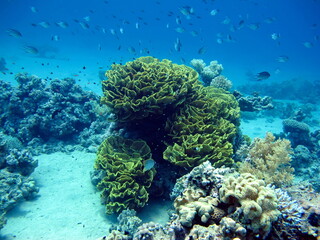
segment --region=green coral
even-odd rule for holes
[[[105,200],[106,204],[107,213],[110,214],[114,212],[118,213],[126,209],[135,209],[143,207],[148,200],[148,194],[147,190],[151,185],[153,179],[156,172],[154,168],[147,171],[144,170],[144,161],[151,158],[151,150],[145,141],[139,140],[126,139],[118,136],[110,136],[100,145],[95,165],[96,169],[101,169],[106,171],[106,175],[98,185],[98,188],[102,190],[101,196]]]
[[[128,122],[134,120],[143,119],[150,116],[160,116],[169,108],[171,109],[184,103],[186,99],[192,97],[200,86],[197,72],[191,68],[184,65],[177,65],[166,59],[161,61],[152,57],[141,57],[131,62],[127,62],[125,65],[113,64],[112,69],[106,72],[107,80],[103,82],[103,88],[104,96],[101,101],[109,107],[114,116],[114,120],[120,122]]]
[[[223,165],[232,165],[233,161],[231,157],[233,153],[233,148],[232,141],[236,133],[240,111],[236,100],[233,95],[221,89],[210,87],[202,87],[198,92],[198,97],[181,107],[166,124],[166,129],[169,135],[172,139],[172,144],[168,146],[163,155],[165,159],[177,165],[184,167],[194,167],[208,160],[212,163],[214,167],[219,167]]]

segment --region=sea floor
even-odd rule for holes
[[[69,154],[59,152],[37,156],[39,164],[32,175],[40,189],[38,197],[31,201],[22,202],[7,214],[7,223],[1,231],[0,236],[1,240],[23,239],[38,240],[43,239],[58,240],[75,239],[79,240],[90,239],[96,239],[107,234],[111,225],[117,222],[116,217],[106,215],[105,208],[100,201],[100,195],[90,181],[90,172],[93,168],[94,162],[96,154],[76,151]],[[159,202],[148,204],[139,215],[145,222],[153,221],[160,223],[164,223],[168,221],[168,215],[166,212],[170,204],[159,201]]]
[[[96,155],[93,153],[75,151],[69,154],[58,152],[51,154],[44,154],[36,157],[40,163],[32,175],[40,188],[39,197],[31,201],[23,202],[16,207],[7,214],[8,222],[1,231],[0,236],[0,240],[25,239],[39,240],[44,239],[56,240],[75,239],[79,240],[92,239],[96,239],[107,234],[111,225],[117,223],[116,216],[107,216],[105,213],[105,208],[100,202],[100,197],[90,180],[90,172],[93,168]],[[254,120],[246,120],[241,122],[241,127],[242,133],[247,135],[252,138],[259,137],[263,138],[268,130],[274,133],[280,133],[282,129],[282,119],[275,119],[271,122],[265,118],[258,118]],[[168,221],[168,210],[171,206],[171,202],[163,202],[160,200],[157,202],[150,202],[138,216],[145,222],[153,221],[163,224]]]

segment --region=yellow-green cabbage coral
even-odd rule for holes
[[[154,176],[156,172],[154,168],[146,171],[144,168],[144,161],[145,161],[151,158],[151,150],[144,140],[135,140],[127,139],[117,136],[110,136],[100,145],[95,165],[97,169],[105,170],[106,175],[98,185],[98,188],[102,190],[101,196],[106,202],[107,213],[110,214],[114,212],[118,213],[126,209],[135,209],[143,207],[148,200],[148,194],[147,190],[151,185]]]
[[[232,141],[236,133],[236,127],[239,123],[238,120],[240,111],[237,103],[233,95],[221,89],[210,87],[203,87],[198,90],[196,99],[189,101],[174,114],[172,118],[169,118],[166,124],[166,129],[169,133],[172,139],[172,144],[168,146],[163,155],[165,159],[177,165],[184,167],[194,167],[208,160],[212,163],[214,167],[219,167],[223,165],[230,165],[234,162],[231,157],[233,150]]]
[[[141,57],[131,62],[127,62],[125,65],[113,64],[112,69],[106,72],[107,80],[103,82],[103,88],[104,96],[101,102],[106,104],[114,115],[114,120],[120,122],[126,122],[139,119],[143,119],[150,116],[158,116],[162,114],[170,107],[171,109],[184,103],[187,98],[192,97],[200,86],[197,72],[191,68],[184,65],[177,65],[166,59],[161,61],[152,57]]]

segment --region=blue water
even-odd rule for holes
[[[248,73],[255,74],[266,71],[270,73],[271,77],[260,83],[277,84],[290,81],[302,87],[304,82],[320,82],[320,0],[169,0],[50,0],[0,0],[0,60],[0,79],[15,85],[14,75],[20,72],[27,72],[48,80],[72,77],[86,90],[90,90],[102,95],[100,74],[108,70],[113,63],[123,64],[136,58],[149,55],[161,59],[169,59],[175,63],[190,65],[191,59],[202,59],[208,64],[215,59],[225,67],[222,74],[232,81],[234,88],[249,85]],[[264,137],[266,130],[277,134],[282,131],[282,118],[264,115],[257,119],[243,114],[241,128],[243,132],[251,137]],[[97,214],[93,212],[93,220],[82,214],[82,217],[91,223],[83,230],[93,235],[81,239],[94,239],[101,234],[105,234],[107,229],[102,221],[107,221],[103,210]],[[25,230],[18,226],[19,233],[13,231],[16,219],[26,213],[22,208],[10,216],[10,228],[5,229],[8,239],[22,239]],[[40,171],[49,171],[51,180],[60,174],[59,166],[66,171],[66,176],[72,178],[73,165],[69,163],[69,169],[63,164],[58,166],[56,172],[49,166],[41,166],[38,175],[40,179],[44,176]],[[87,185],[86,194],[93,199],[95,193],[89,181],[89,176],[82,178],[90,170],[86,169],[77,175]],[[307,112],[318,110],[318,116],[310,115],[309,123],[313,130],[319,129],[319,111],[314,104]],[[152,212],[150,209],[165,210],[150,204],[143,213],[146,219],[150,216],[161,216],[166,214]],[[70,232],[75,231],[74,225],[81,227],[78,220],[66,225]],[[43,197],[46,192],[52,193],[46,187],[53,183],[49,181],[44,186]],[[94,220],[102,224],[98,232]],[[97,195],[93,204],[99,205],[99,200]],[[65,223],[58,222],[58,231]],[[68,239],[64,236],[53,238],[48,239]],[[29,213],[39,213],[31,207]],[[319,101],[320,97],[315,95],[315,102]],[[182,45],[178,48],[174,45],[178,42]],[[13,37],[12,30],[19,34]],[[85,203],[78,208],[87,208]],[[91,169],[92,163],[85,162]],[[32,236],[33,229],[27,231]],[[289,102],[298,99],[285,99]],[[79,168],[87,166],[79,164]],[[166,204],[159,202],[157,206]],[[280,111],[285,111],[283,106]]]
[[[236,85],[245,83],[247,79],[246,72],[254,72],[269,71],[271,75],[270,82],[277,82],[294,78],[314,81],[319,80],[320,44],[320,0],[300,0],[236,1],[232,0],[200,1],[128,1],[104,0],[81,1],[1,0],[0,40],[1,48],[0,57],[6,58],[8,73],[0,75],[3,79],[10,79],[8,75],[10,71],[15,72],[22,70],[45,77],[77,77],[84,85],[89,81],[99,81],[97,74],[99,70],[107,70],[112,62],[122,63],[140,56],[151,55],[160,59],[166,58],[178,63],[188,64],[192,58],[202,58],[207,62],[217,60],[224,65],[224,74]],[[23,36],[18,38],[7,35],[6,29],[17,29]],[[38,54],[27,53],[23,50],[23,46],[33,46],[39,50]],[[187,6],[191,10],[189,16],[184,16],[180,10]],[[173,46],[178,37],[182,46],[179,52]],[[283,63],[277,61],[278,56],[288,56],[288,61]],[[54,24],[62,21],[68,24],[65,29]],[[280,36],[276,41],[270,37],[274,32]],[[49,23],[48,29],[37,24],[41,22]],[[84,29],[79,22],[87,23],[90,28]],[[213,17],[210,12],[217,9],[217,14]],[[223,39],[221,44],[217,43],[217,38]],[[184,29],[182,33],[176,31],[177,28]],[[99,87],[90,87],[99,92]],[[51,39],[55,36],[57,41]],[[308,42],[308,47],[303,45]],[[199,54],[201,47],[203,51]]]

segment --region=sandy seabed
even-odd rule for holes
[[[115,220],[113,216],[107,217],[105,213],[105,208],[100,202],[100,196],[90,181],[90,171],[93,167],[95,158],[95,154],[76,151],[69,154],[59,152],[37,156],[39,164],[32,175],[40,188],[39,195],[36,199],[24,202],[20,204],[7,214],[8,222],[1,231],[0,239],[8,240],[15,239],[30,239],[34,240],[43,239],[58,240],[75,239],[79,240],[84,239],[95,239],[108,233],[108,229]]]

